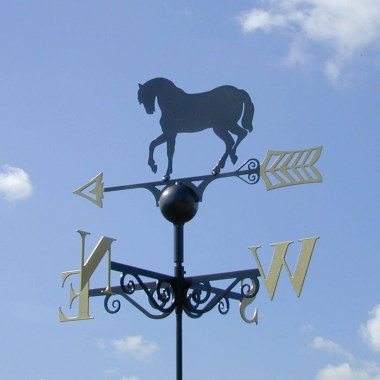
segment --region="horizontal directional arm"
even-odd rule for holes
[[[122,297],[147,316],[153,319],[161,319],[169,316],[178,304],[182,305],[186,314],[192,318],[197,318],[217,306],[221,314],[226,314],[229,310],[229,300],[241,301],[245,298],[254,298],[259,290],[259,283],[260,271],[256,269],[243,270],[231,272],[185,277],[181,286],[175,277],[111,261],[111,270],[121,273],[120,286],[111,286],[111,292],[106,294],[102,288],[92,289],[89,292],[90,297],[105,296],[104,305],[106,310],[112,314],[117,313],[122,305],[118,299],[110,300],[116,295]],[[148,298],[149,307],[141,305],[134,296],[136,291],[142,291]],[[240,282],[240,293],[233,290]],[[252,285],[242,284],[247,280]],[[218,287],[213,284],[222,281]],[[179,286],[183,289],[182,293],[178,291]],[[143,279],[149,279],[154,281],[147,281]]]
[[[231,177],[237,177],[245,182],[249,184],[255,184],[259,181],[260,177],[264,180],[267,190],[272,190],[288,186],[322,182],[321,174],[315,166],[322,152],[322,146],[313,148],[291,151],[287,151],[269,150],[264,160],[260,165],[257,159],[250,159],[247,161],[235,171],[213,175],[205,175],[151,182],[117,186],[109,187],[105,187],[102,181],[104,173],[100,173],[89,182],[74,191],[74,194],[78,195],[94,203],[99,207],[103,207],[103,201],[104,193],[118,191],[142,188],[151,192],[156,200],[156,205],[158,205],[162,191],[167,187],[180,183],[193,189],[197,196],[199,202],[202,201],[203,194],[207,186],[216,179]]]
[[[258,182],[260,177],[260,166],[258,160],[254,159],[250,159],[241,166],[236,171],[214,175],[206,175],[190,177],[175,179],[171,179],[167,181],[159,181],[127,185],[109,187],[105,187],[102,181],[103,173],[99,173],[97,176],[87,183],[74,191],[74,194],[81,196],[101,207],[104,205],[102,200],[105,192],[110,192],[134,189],[142,188],[150,191],[155,198],[157,207],[163,189],[179,182],[192,188],[198,196],[198,201],[202,201],[203,192],[208,185],[215,180],[220,178],[237,177],[249,184],[254,184]]]

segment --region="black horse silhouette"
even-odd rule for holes
[[[157,170],[157,166],[152,155],[156,147],[166,142],[167,146],[168,167],[163,180],[168,181],[173,169],[173,157],[175,149],[175,140],[178,133],[189,133],[198,132],[211,127],[215,134],[225,142],[226,150],[212,171],[215,176],[225,165],[228,155],[234,165],[237,160],[236,149],[241,142],[253,128],[252,123],[254,112],[254,106],[248,94],[243,90],[227,85],[219,87],[207,92],[195,94],[188,94],[176,86],[170,80],[163,78],[154,78],[143,84],[139,84],[138,97],[139,103],[144,105],[146,112],[152,115],[155,111],[155,102],[156,98],[162,114],[160,120],[162,134],[150,143],[149,150],[149,157],[148,164],[155,174]],[[238,136],[235,142],[231,134]],[[238,123],[241,118],[241,127]]]

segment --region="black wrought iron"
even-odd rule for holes
[[[102,208],[104,192],[109,192],[141,188],[146,189],[152,193],[164,217],[174,225],[174,275],[172,276],[114,262],[111,262],[111,270],[120,273],[120,284],[106,289],[90,289],[89,297],[104,296],[104,307],[108,313],[115,314],[121,310],[121,299],[124,299],[150,318],[155,319],[166,318],[175,311],[176,317],[176,346],[177,380],[182,380],[182,319],[184,311],[190,318],[198,318],[217,307],[220,314],[225,315],[230,311],[230,301],[241,301],[241,317],[248,322],[257,322],[257,313],[251,321],[246,318],[242,309],[248,304],[247,299],[253,300],[260,288],[258,279],[261,271],[254,269],[189,277],[185,277],[184,262],[184,225],[196,215],[199,203],[207,186],[216,179],[231,177],[237,177],[248,184],[256,184],[262,176],[268,190],[291,185],[320,182],[321,178],[320,173],[313,166],[318,159],[321,151],[321,147],[297,151],[269,151],[262,164],[256,159],[250,159],[233,172],[220,173],[229,157],[233,165],[239,160],[235,152],[241,142],[253,128],[254,106],[247,92],[232,86],[222,86],[207,92],[195,94],[188,94],[166,78],[155,78],[138,87],[138,100],[149,114],[155,113],[156,99],[162,113],[160,120],[162,134],[150,143],[148,164],[153,172],[157,173],[157,166],[153,157],[155,148],[166,142],[168,163],[167,170],[161,181],[109,187],[104,187],[102,180],[104,173],[99,173],[95,178],[74,192]],[[173,157],[177,133],[191,133],[201,131],[210,127],[225,144],[225,151],[209,175],[170,179],[173,169]],[[138,295],[145,296],[142,303]],[[234,290],[240,283],[240,291]]]
[[[163,178],[166,182],[169,178],[173,170],[173,159],[175,148],[175,141],[178,133],[194,133],[210,128],[225,144],[225,151],[213,169],[213,174],[219,174],[224,167],[228,156],[234,165],[237,161],[236,150],[241,142],[253,128],[254,106],[248,93],[245,91],[232,86],[221,86],[207,92],[192,94],[188,94],[166,78],[154,78],[143,84],[139,84],[138,97],[139,104],[143,104],[147,114],[154,114],[156,101],[162,113],[160,120],[162,134],[152,141],[149,147],[149,155],[148,164],[153,172],[157,173],[157,166],[153,157],[155,148],[163,143],[167,143],[167,153],[168,163],[166,173]],[[236,136],[236,141],[232,136]]]
[[[185,279],[188,285],[187,293],[184,302],[184,310],[189,317],[196,318],[210,311],[216,306],[221,314],[226,314],[229,310],[229,301],[233,299],[241,302],[243,298],[254,298],[257,294],[259,290],[259,284],[258,277],[261,275],[258,269],[231,272],[191,277]],[[239,284],[248,279],[255,284],[254,291],[252,292],[245,291],[246,287],[242,284],[240,294],[232,290]],[[211,281],[231,280],[227,287],[223,288],[212,286]]]
[[[146,270],[114,262],[111,262],[111,270],[120,273],[120,286],[111,287],[112,294],[105,294],[102,288],[90,290],[90,296],[105,296],[104,305],[107,312],[114,314],[121,310],[121,301],[115,297],[121,297],[152,319],[164,319],[172,313],[177,305],[181,305],[185,313],[192,318],[197,318],[217,307],[221,315],[225,315],[229,310],[230,300],[241,302],[243,298],[254,298],[259,290],[259,281],[260,273],[258,269],[245,270],[223,273],[188,277],[184,276],[182,285],[180,286],[176,277],[168,276],[160,273],[152,272],[150,277],[156,281],[145,282],[141,279],[147,275]],[[133,298],[140,291],[145,292],[151,311]],[[229,284],[224,287],[211,285],[211,283],[230,280]],[[250,280],[254,285],[254,291],[250,292],[252,287],[247,284],[243,284],[244,280]],[[232,290],[240,285],[240,292]],[[133,276],[134,280],[128,278]]]
[[[257,183],[260,178],[260,164],[258,160],[253,158],[248,160],[236,170],[231,172],[207,175],[198,176],[174,179],[169,179],[166,181],[159,181],[144,183],[107,187],[102,190],[105,192],[109,192],[134,189],[142,188],[151,192],[155,198],[156,202],[156,206],[159,206],[159,201],[163,190],[177,183],[181,183],[189,187],[197,194],[198,202],[202,201],[204,191],[208,185],[216,179],[232,177],[238,177],[246,183],[251,185]]]
[[[147,316],[153,319],[167,318],[174,310],[176,315],[176,346],[177,380],[182,380],[182,323],[183,311],[191,318],[198,318],[217,307],[220,314],[225,315],[230,311],[230,300],[242,301],[247,298],[254,298],[259,290],[259,279],[260,273],[258,269],[253,269],[222,273],[186,277],[184,267],[184,225],[195,216],[198,208],[198,203],[206,186],[213,180],[212,176],[193,177],[184,181],[168,182],[166,187],[159,193],[158,204],[164,217],[172,223],[174,228],[174,275],[172,276],[116,262],[111,262],[111,270],[120,273],[120,284],[107,290],[107,295],[103,289],[91,289],[89,296],[104,296],[104,306],[107,312],[114,314],[121,310],[121,301],[118,297],[123,298]],[[256,183],[259,178],[259,165],[257,160],[249,160],[236,171],[234,175],[241,176],[247,176],[246,183]],[[196,187],[192,184],[195,178],[201,179],[201,186]],[[137,298],[138,294],[146,294],[142,304]],[[240,292],[233,290],[240,284]],[[215,286],[223,281],[223,285]],[[156,184],[150,184],[155,188]],[[228,176],[229,172],[223,175]],[[250,285],[245,282],[249,281]]]

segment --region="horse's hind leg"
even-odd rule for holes
[[[163,134],[162,134],[150,143],[149,149],[149,153],[148,164],[153,172],[156,173],[157,171],[157,166],[155,163],[153,156],[155,148],[163,143],[167,141],[166,136]]]
[[[219,174],[220,170],[224,168],[227,157],[231,154],[231,151],[234,145],[234,141],[230,134],[229,134],[227,129],[218,129],[214,128],[214,133],[223,140],[226,146],[226,148],[225,152],[220,159],[215,167],[214,167],[212,172],[214,175]]]
[[[237,139],[232,148],[230,153],[230,157],[233,164],[235,164],[236,163],[238,158],[236,154],[236,150],[238,146],[245,137],[247,136],[248,132],[237,124],[233,124],[228,130],[237,136]]]

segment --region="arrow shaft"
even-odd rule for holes
[[[143,183],[136,184],[117,186],[109,187],[105,187],[104,190],[104,192],[110,192],[117,191],[134,189],[141,188],[145,188],[150,189],[151,187],[162,186],[166,184],[165,182],[161,181],[155,181],[157,182]]]
[[[207,180],[210,182],[216,179],[237,176],[241,176],[246,175],[253,174],[257,172],[257,168],[255,169],[249,169],[241,170],[239,169],[235,171],[231,172],[224,173],[220,173],[216,175],[205,175],[175,179],[166,181],[159,181],[144,183],[107,187],[104,188],[104,192],[109,192],[141,188],[145,188],[149,190],[153,187],[162,186],[169,186],[178,182],[195,182]]]
[[[257,183],[260,177],[260,163],[255,159],[250,159],[241,166],[236,171],[224,173],[220,173],[215,175],[205,175],[174,179],[166,181],[158,181],[109,187],[104,187],[102,181],[103,173],[99,173],[94,179],[80,188],[74,191],[74,193],[87,199],[96,204],[97,206],[102,207],[103,203],[102,202],[104,192],[109,192],[134,189],[142,188],[150,191],[155,198],[157,207],[163,189],[173,185],[176,183],[181,183],[193,189],[197,195],[199,203],[200,201],[201,203],[204,190],[210,183],[216,179],[231,177],[237,177],[249,184]],[[94,197],[83,192],[93,184],[93,189],[86,191],[96,196]],[[249,178],[244,179],[245,176]]]

